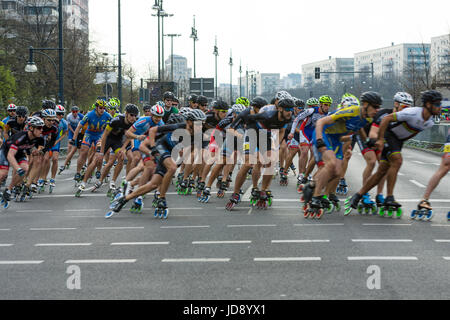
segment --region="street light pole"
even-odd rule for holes
[[[217,72],[217,58],[219,54],[218,52],[217,41],[217,35],[215,38],[215,43],[214,50],[213,54],[215,55],[215,97],[216,101],[218,97],[218,91]]]
[[[239,80],[239,96],[242,97],[242,69],[241,60],[240,62],[239,71],[240,75]]]
[[[195,27],[195,14],[194,16],[194,21],[193,26],[191,30],[192,30],[191,36],[189,36],[193,39],[194,45],[194,78],[196,78],[196,51],[195,42],[198,41],[197,32],[196,28]]]
[[[63,38],[63,19],[62,0],[59,0],[58,5],[59,15],[58,19],[59,43],[58,52],[59,50],[59,102],[60,104],[64,104],[65,100],[64,99],[64,64],[63,66],[64,60]]]
[[[230,49],[230,59],[229,63],[230,67],[230,106],[233,105],[233,101],[232,88],[232,68],[233,66],[232,53]]]
[[[173,68],[173,38],[181,36],[181,34],[168,34],[164,35],[167,36],[171,38],[171,79],[172,83],[174,81]]]
[[[121,102],[122,100],[122,62],[121,58],[122,54],[121,49],[121,0],[118,0],[118,86],[118,97]],[[120,105],[120,111],[122,114],[122,102]]]

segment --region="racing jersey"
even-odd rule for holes
[[[388,131],[396,136],[400,141],[404,141],[409,139],[413,137],[422,131],[433,126],[435,124],[431,116],[429,120],[424,120],[422,115],[423,113],[423,107],[409,107],[399,112],[393,113],[394,120],[397,121],[396,123],[391,125],[388,129]]]
[[[168,110],[167,111],[164,107],[164,112],[165,112],[162,120],[165,124],[168,120],[171,114],[178,114],[179,112],[178,108],[172,107]]]
[[[112,118],[110,114],[106,112],[105,112],[100,116],[97,115],[96,110],[92,110],[84,116],[84,118],[80,121],[79,125],[80,123],[83,127],[87,123],[87,127],[86,134],[97,136],[102,134],[104,130]]]
[[[269,130],[286,128],[291,119],[288,119],[280,121],[278,118],[278,110],[268,111],[252,115],[250,112],[251,109],[247,109],[242,112],[239,115],[233,122],[229,128],[236,129],[238,125],[244,123],[247,129],[262,129]]]
[[[146,133],[151,127],[157,126],[161,126],[165,124],[165,121],[161,120],[157,123],[154,122],[151,116],[146,116],[148,117],[142,117],[137,120],[133,125],[132,128],[135,129],[135,134],[138,135],[142,135]]]
[[[42,136],[44,140],[45,144],[44,152],[48,151],[51,147],[53,147],[58,137],[58,127],[54,125],[48,127],[44,125],[42,133]]]
[[[67,121],[70,126],[71,127],[73,131],[75,131],[77,127],[79,122],[83,119],[83,115],[79,113],[78,113],[76,117],[74,117],[73,113],[70,113],[67,117]]]
[[[17,121],[17,118],[11,118],[5,125],[5,129],[9,130],[8,131],[8,136],[11,136],[19,132],[24,130],[26,123],[26,121],[25,121],[21,124],[20,125]]]
[[[357,132],[359,130],[368,124],[373,122],[371,118],[361,118],[361,108],[358,106],[351,106],[349,107],[343,108],[330,115],[334,122],[334,123],[325,126],[324,129],[325,134],[343,135],[342,136]]]
[[[28,131],[20,131],[7,139],[3,144],[1,148],[3,151],[6,158],[10,149],[17,150],[15,157],[17,159],[25,156],[25,153],[29,153],[32,148],[40,146],[44,146],[44,139],[41,137],[39,137],[32,139],[29,138]]]
[[[108,139],[113,139],[121,141],[122,140],[125,133],[133,124],[134,123],[128,123],[128,125],[125,121],[125,116],[123,115],[119,115],[111,120],[111,122],[107,125],[106,129],[111,131],[109,135],[108,134]]]
[[[326,114],[321,114],[319,111],[319,107],[312,107],[314,108],[309,108],[298,114],[293,123],[290,132],[292,134],[297,131],[303,130],[310,131],[314,130],[317,121],[322,118],[326,116]]]

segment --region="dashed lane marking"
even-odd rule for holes
[[[29,265],[40,264],[44,262],[43,260],[36,260],[34,261],[0,261],[0,265]]]
[[[184,258],[182,259],[163,259],[162,262],[171,263],[177,263],[196,262],[202,263],[205,262],[229,262],[230,260],[230,258]]]
[[[91,243],[39,243],[34,245],[36,247],[57,247],[61,246],[65,247],[72,246],[90,246],[93,244]]]
[[[413,240],[409,239],[352,239],[352,242],[413,242]]]
[[[302,262],[317,261],[321,261],[321,257],[267,257],[263,258],[254,258],[253,260],[256,262]]]
[[[241,241],[193,241],[192,244],[250,244],[253,242],[248,240],[243,240]]]
[[[426,186],[414,180],[409,180],[410,182],[421,188],[426,188]]]
[[[281,244],[286,243],[328,243],[331,241],[329,240],[272,240],[271,243]]]
[[[169,242],[115,242],[117,243],[112,243],[109,245],[114,246],[129,246],[152,245],[168,245],[171,243]]]
[[[110,264],[119,263],[134,263],[138,260],[134,259],[92,259],[90,260],[68,260],[64,263],[69,264],[105,264],[112,263]]]
[[[417,257],[411,256],[361,256],[359,257],[348,257],[347,259],[350,261],[358,261],[377,260],[398,261],[417,261],[418,259]]]

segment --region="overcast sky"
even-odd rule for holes
[[[262,72],[280,73],[282,77],[290,73],[301,73],[301,65],[331,57],[353,57],[354,53],[401,43],[429,43],[431,37],[450,33],[450,0],[378,0],[374,1],[358,0],[175,0],[163,0],[164,11],[175,15],[165,19],[164,33],[178,33],[183,35],[174,39],[174,53],[187,57],[189,67],[193,67],[193,40],[189,38],[195,14],[199,40],[196,44],[196,63],[197,77],[214,77],[214,40],[217,35],[219,48],[218,67],[219,83],[229,83],[230,73],[229,60],[231,49],[233,58],[233,82],[237,84],[239,62],[242,61],[243,76],[246,69]],[[122,10],[122,52],[127,53],[122,59],[134,67],[142,77],[148,77],[148,65],[157,71],[157,17],[152,17],[154,0],[121,0]],[[117,53],[117,0],[89,0],[90,39],[94,48],[101,52]],[[164,51],[166,59],[170,54],[170,38],[166,38]]]

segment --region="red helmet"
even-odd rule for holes
[[[158,105],[154,105],[151,109],[151,111],[152,115],[160,117],[163,117],[165,112],[163,108],[162,107]]]
[[[17,108],[15,104],[9,104],[7,108],[7,111],[16,111],[16,107]]]

